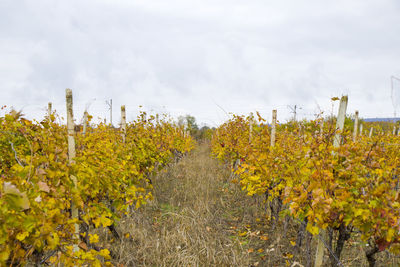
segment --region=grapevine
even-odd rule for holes
[[[183,154],[194,148],[194,142],[191,137],[183,135],[183,129],[166,119],[156,122],[153,116],[145,121],[145,114],[141,114],[136,120],[128,125],[124,143],[120,131],[102,123],[98,124],[91,123],[84,136],[79,128],[75,134],[77,154],[72,164],[68,162],[67,139],[67,130],[65,125],[55,122],[60,118],[54,113],[39,122],[23,119],[17,112],[13,111],[0,118],[0,209],[0,265],[16,265],[31,262],[38,264],[48,263],[55,264],[60,262],[68,266],[84,265],[99,266],[103,263],[109,265],[111,256],[109,250],[96,246],[99,237],[82,230],[79,240],[74,239],[74,225],[97,227],[111,227],[131,208],[138,208],[152,198],[152,187],[150,176],[167,164],[174,157],[174,150]],[[79,219],[71,219],[71,202],[79,209]],[[77,177],[77,185],[71,180],[71,176]]]

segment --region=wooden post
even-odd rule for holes
[[[348,100],[348,97],[346,96],[342,96],[340,103],[337,119],[336,124],[336,130],[340,132],[339,132],[335,134],[334,141],[334,147],[338,147],[340,146],[341,138],[341,133],[340,133],[342,130],[343,132],[345,118]]]
[[[123,143],[127,142],[126,141],[126,114],[125,105],[122,105],[121,108],[121,127]]]
[[[360,131],[359,132],[361,133],[359,133],[361,137],[363,134],[363,124],[360,124]]]
[[[396,133],[396,126],[394,126],[393,129],[392,135],[395,135]]]
[[[253,122],[253,114],[251,111],[249,119],[249,143],[251,143],[252,139]]]
[[[47,109],[49,120],[52,113],[52,103],[50,102],[48,102],[48,111]]]
[[[322,119],[320,123],[320,136],[322,139],[323,135],[323,130],[324,124],[324,120]]]
[[[336,124],[336,130],[337,132],[334,137],[334,141],[333,143],[334,147],[339,147],[341,142],[341,132],[343,131],[346,112],[348,100],[348,96],[342,96],[340,102],[338,114]],[[326,231],[321,229],[320,233],[320,240],[319,238],[318,240],[316,252],[315,263],[314,267],[321,267],[323,263],[324,251],[324,243],[321,239],[326,240],[327,240],[327,235]]]
[[[358,126],[359,116],[359,112],[357,111],[355,111],[354,129],[353,136],[353,142],[355,142],[357,137],[358,131]]]
[[[112,128],[112,99],[110,99],[110,124]]]
[[[373,127],[370,128],[369,136],[371,139],[373,132]]]
[[[75,144],[74,134],[75,132],[74,128],[73,113],[73,106],[72,89],[66,89],[66,103],[67,117],[68,149],[68,159],[70,164],[74,163],[74,159],[76,155]],[[71,199],[71,215],[72,219],[79,219],[78,209],[73,201]],[[74,235],[73,233],[73,237],[77,242],[79,239],[79,224],[75,224]],[[71,174],[71,179],[76,189],[77,186],[77,178]],[[78,245],[74,243],[74,251],[79,250]]]
[[[85,135],[87,130],[88,117],[88,113],[86,110],[84,113],[83,128],[82,134]]]
[[[113,127],[112,122],[112,99],[109,100],[111,101],[106,101],[106,103],[109,107],[110,113],[110,126]]]
[[[271,147],[275,146],[276,135],[276,131],[277,115],[277,110],[273,110],[272,113],[272,121],[271,138]]]

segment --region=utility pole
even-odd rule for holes
[[[293,121],[296,121],[297,113],[297,107],[298,109],[297,105],[292,106],[288,105],[287,107],[291,110],[291,113],[293,113]],[[299,109],[301,109],[300,107]]]
[[[110,113],[110,123],[112,127],[112,99],[109,100],[111,101],[106,101],[106,103],[109,107]]]

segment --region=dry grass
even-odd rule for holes
[[[168,167],[160,174],[152,179],[154,187],[154,200],[120,221],[116,229],[121,233],[130,235],[119,242],[111,242],[109,234],[104,231],[102,235],[103,244],[111,250],[116,256],[113,263],[118,266],[300,266],[306,266],[307,259],[306,254],[314,256],[315,240],[311,240],[311,248],[308,254],[304,245],[298,252],[293,245],[297,237],[298,225],[291,221],[285,224],[281,221],[273,231],[271,222],[265,215],[265,205],[261,197],[248,197],[240,190],[239,186],[232,183],[230,170],[210,157],[210,151],[208,146],[204,144],[179,162]],[[342,258],[345,266],[367,266],[361,244],[354,245],[355,241],[344,249]],[[378,266],[397,266],[398,261],[382,253],[379,257]]]
[[[163,173],[153,179],[155,199],[129,217],[119,223],[118,230],[122,233],[129,233],[130,238],[113,246],[112,250],[120,257],[116,263],[126,266],[250,266],[248,251],[240,243],[240,239],[231,234],[227,217],[227,212],[232,211],[234,203],[228,200],[226,194],[222,189],[230,186],[227,180],[229,172],[215,161],[210,158],[207,146],[200,146],[197,150],[179,162],[165,169]]]

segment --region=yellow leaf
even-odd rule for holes
[[[101,225],[102,223],[103,227],[106,227],[112,225],[112,220],[106,217],[101,217]]]
[[[89,237],[90,243],[95,243],[99,242],[99,238],[97,234],[89,234]]]
[[[306,230],[312,234],[313,235],[317,235],[319,232],[319,228],[310,224],[311,223],[308,223],[306,229]]]
[[[247,235],[247,231],[242,231],[244,232],[239,232],[239,234],[238,235],[242,237],[242,236],[246,236]]]
[[[9,248],[10,247],[6,246],[4,251],[3,249],[0,253],[0,264],[1,264],[8,260],[9,256],[10,253]]]
[[[99,255],[103,257],[105,259],[110,259],[111,257],[110,258],[110,253],[108,249],[102,249],[101,251],[100,249]]]
[[[48,238],[48,244],[50,249],[54,249],[59,245],[60,241],[58,234],[55,232],[53,233],[52,233],[51,237]]]
[[[285,253],[283,254],[284,258],[290,258],[288,259],[293,258],[294,255],[290,253]]]
[[[19,241],[23,241],[29,234],[28,232],[21,232],[23,233],[18,233],[16,237]]]
[[[395,232],[394,228],[389,228],[387,232],[386,240],[387,242],[391,242],[391,241],[393,237]]]
[[[57,256],[53,256],[49,258],[49,262],[53,264],[55,264],[57,261]]]

